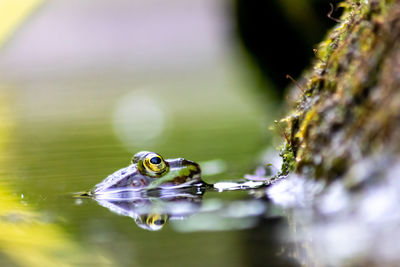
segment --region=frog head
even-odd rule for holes
[[[135,189],[139,190],[143,189],[166,188],[174,188],[192,184],[197,182],[201,182],[201,171],[199,165],[196,163],[182,158],[172,159],[165,159],[159,154],[147,151],[141,151],[134,155],[131,164],[127,167],[119,170],[109,176],[102,182],[95,186],[91,193],[95,195],[113,191],[131,189]]]

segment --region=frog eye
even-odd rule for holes
[[[164,226],[167,221],[168,216],[164,214],[149,214],[147,218],[146,219],[146,225],[152,230],[159,230]]]
[[[143,162],[143,164],[146,170],[151,173],[159,174],[163,173],[166,169],[166,164],[163,158],[159,155],[155,153],[149,153],[145,158]]]

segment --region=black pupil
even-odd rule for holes
[[[166,222],[165,221],[161,219],[162,220],[158,220],[154,221],[154,224],[157,225],[162,225]]]
[[[161,159],[158,157],[154,157],[150,159],[150,162],[153,164],[160,164],[161,163]]]

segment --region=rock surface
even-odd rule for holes
[[[284,163],[283,172],[295,171],[306,177],[331,181],[344,178],[349,186],[356,186],[370,176],[377,177],[381,173],[386,173],[400,158],[400,5],[400,0],[386,1],[371,0],[369,1],[344,1],[339,6],[345,9],[338,25],[328,33],[327,37],[318,47],[312,70],[308,70],[299,82],[299,88],[293,87],[292,96],[298,94],[294,111],[280,123],[287,123],[286,133],[287,143],[282,152]],[[368,173],[352,168],[357,162],[370,160]]]

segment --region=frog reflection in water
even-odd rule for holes
[[[121,169],[110,175],[102,182],[96,185],[93,190],[81,196],[91,196],[101,205],[120,215],[132,217],[140,228],[151,230],[160,230],[169,219],[182,219],[198,211],[202,200],[202,196],[207,188],[215,191],[246,189],[259,187],[265,184],[262,182],[251,182],[239,183],[223,182],[212,185],[205,183],[201,178],[201,172],[200,167],[197,163],[181,158],[164,160],[162,156],[153,152],[143,151],[133,155],[132,164],[125,168]]]
[[[181,220],[198,211],[201,206],[202,196],[203,191],[199,191],[195,193],[191,192],[184,192],[179,191],[167,195],[155,197],[144,197],[140,196],[125,198],[112,198],[108,197],[104,198],[96,198],[97,203],[107,208],[111,211],[120,215],[131,217],[140,228],[153,231],[161,230],[168,220]]]

